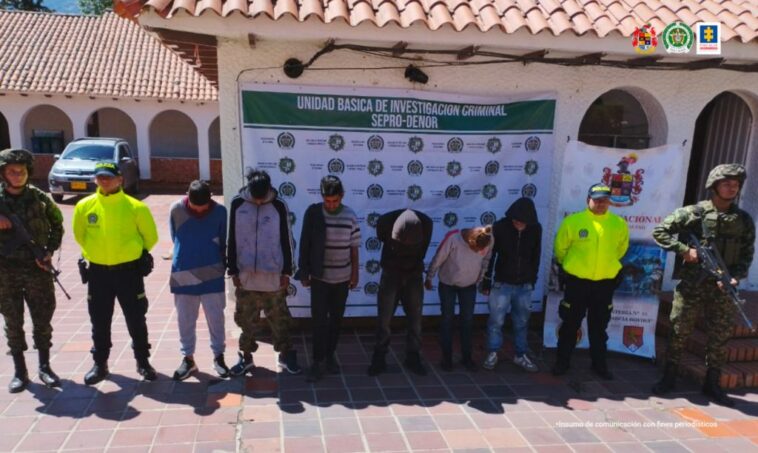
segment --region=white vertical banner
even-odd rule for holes
[[[614,294],[612,315],[608,328],[608,349],[645,357],[655,357],[655,332],[659,302],[657,294],[660,289],[667,254],[654,243],[651,235],[654,227],[681,204],[688,168],[682,146],[668,145],[642,150],[629,150],[591,146],[575,140],[567,144],[564,160],[557,222],[574,212],[586,209],[587,190],[593,184],[603,182],[612,188],[612,204],[611,211],[623,217],[629,226],[630,248],[622,260],[623,281]],[[559,326],[558,305],[563,295],[557,276],[557,264],[553,263],[550,277],[542,344],[547,347],[556,347]],[[586,318],[577,334],[577,347],[589,348]]]
[[[363,245],[360,251],[360,286],[350,292],[347,304],[347,316],[375,316],[382,243],[376,237],[375,226],[378,216],[395,209],[412,208],[426,213],[434,222],[432,243],[426,257],[427,264],[432,258],[438,244],[449,230],[492,223],[503,215],[510,204],[524,195],[534,200],[540,218],[545,220],[548,210],[553,145],[554,93],[514,98],[464,96],[452,94],[369,88],[265,85],[249,83],[241,87],[243,167],[268,170],[274,186],[290,208],[294,237],[299,240],[303,214],[309,204],[321,201],[319,183],[323,176],[331,174],[341,178],[346,191],[343,203],[351,207],[359,217]],[[295,316],[309,316],[309,291],[293,281],[289,291],[288,303]],[[436,290],[424,292],[424,314],[439,314],[439,300]],[[487,313],[486,296],[478,294],[476,312]],[[535,295],[535,300],[541,300],[542,293]]]

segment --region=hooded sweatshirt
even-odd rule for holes
[[[281,275],[293,275],[293,248],[292,235],[288,218],[288,209],[285,202],[277,197],[277,192],[271,189],[262,204],[256,206],[248,188],[244,187],[232,200],[230,211],[228,247],[227,255],[228,259],[229,275],[238,276],[244,289],[258,291],[275,291],[279,289]]]
[[[535,284],[537,279],[541,253],[541,243],[542,229],[537,217],[536,209],[532,200],[526,196],[516,200],[507,210],[504,217],[496,222],[493,226],[494,249],[484,281],[484,287],[488,289],[491,285],[492,271],[494,266],[494,282],[514,285]],[[518,231],[513,225],[513,220],[521,221],[527,225],[523,231]]]
[[[422,274],[424,269],[424,257],[431,241],[433,224],[431,218],[419,211],[408,209],[401,209],[386,213],[378,218],[376,230],[378,239],[383,242],[380,265],[384,271],[408,274]]]

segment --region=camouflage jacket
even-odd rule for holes
[[[41,190],[29,183],[26,188],[19,196],[11,196],[7,191],[3,182],[0,186],[0,214],[16,214],[36,243],[51,253],[60,247],[64,231],[63,226],[63,216],[57,205]],[[0,260],[23,261],[33,261],[34,257],[31,251],[26,247],[22,246],[16,248],[6,256],[0,258]],[[13,239],[14,233],[12,229],[0,231],[0,252],[7,242]]]
[[[719,212],[709,199],[693,205],[678,208],[653,229],[653,238],[662,249],[680,254],[688,250],[687,237],[690,232],[705,244],[702,223],[703,221],[714,238],[713,242],[720,253],[731,275],[738,280],[746,278],[753,258],[756,235],[754,221],[748,213],[732,204],[726,212]],[[682,263],[679,271],[675,270],[674,278],[696,281],[701,277],[699,264]]]

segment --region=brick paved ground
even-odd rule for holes
[[[526,375],[505,360],[495,372],[466,373],[460,368],[448,374],[433,366],[429,376],[421,378],[405,373],[392,353],[390,371],[377,379],[365,376],[373,340],[370,332],[345,332],[338,354],[344,374],[328,377],[316,385],[307,384],[302,376],[279,375],[271,345],[265,343],[255,357],[258,367],[253,378],[220,380],[210,373],[211,357],[205,325],[200,321],[197,361],[202,373],[180,384],[169,379],[180,359],[173,301],[167,287],[169,263],[158,259],[156,271],[148,279],[147,290],[151,305],[148,318],[154,365],[161,375],[155,383],[138,382],[122,315],[115,317],[110,379],[92,388],[84,386],[81,379],[91,365],[89,328],[84,288],[78,281],[75,263],[78,249],[67,232],[61,262],[63,280],[74,299],[67,302],[60,294],[54,324],[52,365],[65,381],[62,389],[45,389],[35,377],[28,391],[13,396],[4,391],[13,371],[9,356],[0,359],[0,451],[32,451],[187,452],[236,451],[356,452],[367,451],[537,451],[541,452],[660,451],[746,452],[758,450],[758,394],[742,391],[737,408],[728,409],[708,404],[691,384],[682,385],[678,394],[666,399],[651,397],[649,389],[658,374],[651,362],[616,355],[609,361],[618,378],[611,383],[600,382],[587,372],[588,356],[579,351],[568,378],[556,379],[547,372]],[[155,251],[156,257],[168,251],[167,208],[177,196],[155,195],[146,198],[158,220],[162,239]],[[232,307],[227,307],[228,362],[233,362],[238,330],[232,321]],[[438,359],[435,337],[431,331],[425,335],[424,354],[432,364]],[[308,339],[303,335],[296,336],[302,362],[307,361]],[[545,370],[553,359],[548,352],[538,361]],[[37,359],[31,350],[26,357],[31,369],[36,369]],[[394,340],[394,352],[402,351],[402,335]],[[63,207],[68,224],[73,206],[66,203]],[[535,333],[531,344],[539,356],[539,339]]]

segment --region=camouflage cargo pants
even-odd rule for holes
[[[258,348],[254,332],[255,326],[261,319],[261,310],[265,314],[268,324],[271,329],[274,349],[278,352],[285,352],[290,350],[292,346],[290,331],[292,324],[292,318],[286,303],[286,290],[267,292],[245,290],[238,287],[235,292],[236,300],[236,305],[234,317],[235,322],[242,330],[239,341],[239,349],[243,352],[255,352]]]
[[[33,327],[33,340],[36,349],[47,349],[51,348],[52,328],[51,322],[56,305],[54,285],[52,277],[40,269],[34,264],[3,263],[0,267],[0,309],[5,321],[5,332],[9,349],[12,354],[22,352],[28,349],[23,326],[24,322],[24,300],[28,307]]]
[[[733,331],[735,308],[733,304],[717,287],[710,279],[700,285],[682,280],[677,286],[674,295],[672,311],[670,315],[671,325],[671,331],[667,353],[667,359],[674,363],[679,363],[687,342],[701,313],[705,314],[707,339],[706,348],[706,366],[714,368],[721,368],[725,365],[727,356],[725,346]]]

